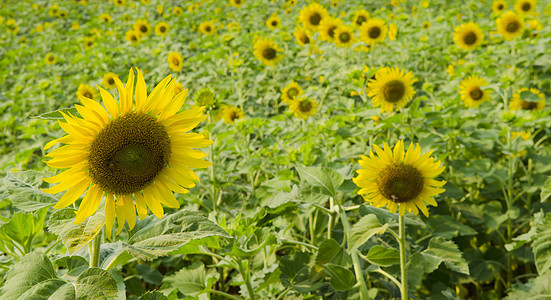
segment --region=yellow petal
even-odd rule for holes
[[[118,94],[119,100],[119,110],[121,115],[126,114],[128,111],[128,106],[126,102],[127,102],[126,91],[124,86],[120,79],[118,77],[114,77],[115,83],[116,84],[119,95]],[[119,228],[118,230],[123,230]],[[118,212],[117,215],[118,217]]]
[[[189,192],[190,191],[186,189],[181,186],[164,175],[158,177],[158,180],[161,180],[165,184],[173,191],[177,193],[184,194]]]
[[[103,191],[96,185],[92,185],[88,191],[83,199],[77,212],[74,224],[78,224],[84,221],[88,217],[94,214],[97,210],[101,202],[103,195]]]
[[[158,198],[157,194],[153,192],[153,189],[151,185],[150,186],[144,189],[143,191],[143,195],[147,205],[153,214],[159,218],[162,218],[164,213],[162,206],[159,199]]]
[[[399,140],[396,144],[394,148],[393,155],[394,161],[396,164],[403,163],[404,155],[404,144],[403,140]]]
[[[125,224],[125,213],[123,207],[124,203],[123,202],[122,196],[118,195],[117,194],[116,207],[116,215],[118,227],[116,233],[117,236],[123,229]]]
[[[56,168],[70,168],[79,165],[84,161],[87,160],[88,156],[86,153],[81,153],[80,155],[70,156],[60,157],[56,157],[46,162],[47,165]]]
[[[138,112],[141,112],[146,102],[147,97],[147,93],[146,84],[142,73],[138,68],[137,71],[137,82],[136,86],[135,95],[136,107]]]
[[[429,213],[424,201],[423,200],[422,198],[418,197],[415,199],[415,203],[426,217],[430,216],[429,215]]]
[[[154,106],[155,107],[157,99],[162,93],[164,89],[168,83],[171,79],[172,75],[169,75],[163,79],[153,90],[149,95],[146,101],[146,103],[143,109],[143,111],[150,112]]]
[[[135,76],[133,71],[131,67],[129,73],[129,74],[126,86],[126,111],[130,111],[132,109],[133,97],[134,86]]]
[[[110,93],[104,89],[98,86],[97,86],[100,91],[103,101],[104,104],[109,114],[112,118],[116,118],[119,114],[119,108],[116,101]]]
[[[131,231],[133,229],[136,223],[136,212],[134,204],[131,196],[129,195],[122,195],[123,202],[122,209],[124,212],[125,217],[127,222],[128,222],[129,228]]]
[[[165,185],[160,181],[156,181],[154,186],[153,187],[153,191],[157,193],[160,198],[158,199],[162,202],[161,203],[168,207],[173,208],[177,208],[181,207],[171,190]]]
[[[111,239],[113,226],[115,218],[115,204],[113,194],[108,193],[106,197],[105,206],[105,217],[106,235],[109,240]]]
[[[80,95],[78,95],[78,97],[82,104],[87,108],[95,113],[100,117],[104,124],[108,122],[109,122],[109,116],[105,109],[97,102],[93,100],[87,98]]]
[[[84,162],[80,164],[58,174],[48,178],[43,178],[42,180],[49,183],[57,183],[68,180],[74,180],[74,178],[80,178],[83,176],[88,176],[88,175],[85,171],[89,170],[88,169],[88,165]]]
[[[188,93],[188,89],[185,89],[176,96],[165,110],[163,110],[159,116],[158,120],[159,122],[176,114],[181,107],[182,107],[185,102]]]
[[[54,206],[55,209],[59,209],[64,208],[70,205],[76,201],[86,190],[89,186],[91,182],[92,182],[90,178],[86,177],[82,180],[78,182],[74,185],[74,186],[70,188]]]
[[[141,192],[136,192],[135,194],[134,192],[134,196],[136,207],[136,208],[138,215],[141,220],[145,219],[147,215],[147,208],[145,200],[142,195]]]

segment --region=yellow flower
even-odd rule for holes
[[[429,7],[430,3],[431,2],[427,0],[423,0],[420,5],[421,7],[425,9]]]
[[[340,25],[335,31],[335,38],[334,40],[337,46],[342,47],[349,47],[356,42],[356,38],[352,29],[352,28],[349,27],[345,25]]]
[[[505,40],[509,41],[523,34],[525,24],[524,20],[511,11],[508,11],[502,15],[496,20],[498,32],[502,35]]]
[[[301,27],[295,27],[294,33],[293,33],[296,39],[301,46],[305,46],[306,44],[310,44],[311,41],[310,40],[311,35],[310,35],[309,31]]]
[[[507,2],[503,0],[495,0],[492,4],[492,9],[494,13],[502,13],[507,7]]]
[[[368,202],[375,207],[382,207],[386,205],[390,212],[394,213],[398,210],[400,216],[404,216],[406,210],[418,215],[420,210],[427,218],[429,214],[426,204],[437,206],[437,202],[432,198],[445,191],[442,187],[447,181],[437,181],[432,178],[443,172],[445,168],[440,161],[436,161],[431,157],[432,151],[421,154],[419,143],[414,147],[412,142],[405,153],[403,140],[399,140],[392,151],[385,142],[382,150],[378,145],[373,145],[376,155],[370,150],[369,157],[362,155],[359,163],[362,169],[357,170],[359,175],[352,180],[361,189],[357,192]]]
[[[296,97],[301,96],[304,92],[303,90],[297,82],[293,81],[290,84],[280,91],[282,92],[281,98],[283,103],[290,103],[290,101],[295,99]]]
[[[183,85],[179,82],[176,82],[174,86],[174,92],[173,97],[176,97],[179,93],[184,91]]]
[[[76,93],[77,96],[80,97],[84,97],[88,99],[95,100],[98,96],[98,95],[95,89],[89,85],[87,84],[80,84]]]
[[[208,35],[212,34],[215,30],[215,25],[213,21],[203,21],[199,26],[200,31],[204,34],[207,35]]]
[[[230,0],[230,4],[235,7],[238,8],[242,6],[243,4],[243,0]]]
[[[281,26],[281,21],[277,14],[273,13],[267,20],[266,22],[266,26],[270,29],[273,30]]]
[[[134,31],[138,33],[142,38],[148,35],[152,32],[151,27],[147,21],[148,20],[137,20],[133,25],[133,27]]]
[[[94,43],[94,38],[92,37],[87,37],[84,42],[85,48],[86,49],[88,49],[92,47]]]
[[[354,23],[352,24],[358,28],[359,28],[363,25],[362,24],[369,20],[370,16],[369,12],[363,9],[362,9],[355,12],[352,23]]]
[[[183,59],[182,55],[177,52],[171,52],[168,54],[167,61],[169,62],[169,66],[172,71],[179,72],[183,69]]]
[[[173,8],[173,13],[175,16],[179,16],[183,13],[183,9],[180,7],[177,6]]]
[[[489,84],[484,79],[477,76],[471,76],[464,80],[460,84],[460,92],[461,98],[464,102],[465,106],[472,108],[478,107],[482,102],[491,100],[490,96],[491,92],[490,90],[482,90],[482,86],[483,87]]]
[[[328,11],[322,6],[314,2],[304,7],[300,12],[300,16],[299,18],[303,25],[305,27],[311,30],[315,31],[319,30],[322,19],[329,17]]]
[[[76,21],[74,21],[72,25],[72,29],[74,30],[78,30],[79,28],[79,23]]]
[[[238,31],[240,30],[240,26],[238,22],[230,22],[229,24],[228,22],[227,28],[228,30],[233,31]]]
[[[523,16],[528,15],[534,15],[537,2],[537,0],[517,0],[515,4],[514,8],[519,14]]]
[[[163,5],[162,4],[158,4],[156,8],[157,12],[159,15],[163,13],[164,9]]]
[[[163,37],[167,35],[168,33],[169,27],[168,23],[164,22],[159,22],[155,27],[155,34],[159,36],[163,36]]]
[[[49,13],[50,17],[57,17],[59,15],[60,9],[58,5],[56,4],[52,5],[49,9]]]
[[[400,70],[396,67],[395,68],[385,67],[377,72],[375,79],[370,79],[368,83],[368,95],[371,99],[374,107],[381,107],[381,112],[389,112],[393,111],[395,106],[398,109],[405,107],[408,100],[412,99],[415,93],[412,86],[417,81],[412,72],[406,72],[404,69]]]
[[[98,18],[103,22],[108,23],[112,21],[112,19],[110,15],[105,13],[104,13],[100,15],[99,16]]]
[[[141,38],[139,34],[136,31],[132,30],[128,30],[125,34],[125,39],[130,42],[131,42],[131,44],[135,46],[139,44],[141,40]]]
[[[335,40],[335,31],[338,27],[342,25],[342,20],[338,18],[328,17],[323,19],[320,23],[319,29],[320,35],[321,40],[324,40],[328,42],[334,42]]]
[[[188,132],[207,117],[202,115],[203,108],[196,108],[178,113],[186,99],[187,91],[173,97],[172,91],[176,80],[168,76],[157,85],[148,97],[146,85],[142,73],[138,71],[136,84],[134,73],[131,69],[126,86],[117,78],[116,82],[119,98],[118,103],[109,92],[100,88],[103,105],[83,97],[78,97],[82,105],[75,105],[82,118],[63,113],[65,121],[59,123],[67,135],[46,144],[45,151],[58,143],[67,144],[50,152],[45,156],[53,158],[45,163],[54,168],[68,169],[52,177],[43,179],[49,183],[59,184],[43,191],[52,194],[67,191],[53,208],[61,209],[74,203],[81,195],[85,194],[76,214],[75,223],[80,223],[97,211],[104,198],[104,211],[107,237],[111,237],[115,217],[118,224],[117,234],[121,232],[127,221],[131,231],[136,223],[136,214],[143,220],[147,215],[147,208],[160,219],[164,213],[162,205],[172,208],[179,208],[179,203],[173,193],[188,193],[187,188],[192,188],[199,179],[191,168],[206,168],[213,164],[203,160],[206,154],[193,148],[205,147],[213,143],[201,135]]]
[[[118,7],[122,7],[124,4],[125,6],[126,0],[113,0],[114,5]]]
[[[145,5],[152,3],[151,2],[151,0],[141,0],[141,2]]]
[[[383,42],[386,36],[388,29],[384,21],[376,18],[372,18],[362,24],[359,34],[361,40],[366,43],[372,46],[376,45],[378,43]]]
[[[456,27],[454,31],[454,40],[458,47],[464,50],[472,50],[476,48],[481,45],[484,39],[484,35],[482,31],[478,25],[472,22],[470,22]]]
[[[388,36],[389,40],[391,41],[395,40],[398,32],[398,28],[397,27],[394,23],[390,23],[389,25]]]
[[[273,66],[277,64],[283,57],[283,55],[277,53],[282,51],[282,49],[278,48],[272,40],[267,38],[261,38],[255,42],[254,47],[254,56],[268,66]]]
[[[311,99],[306,98],[302,97],[303,98],[298,98],[291,100],[289,108],[293,112],[295,117],[300,118],[305,120],[309,117],[314,117],[317,111],[318,103]]]
[[[222,113],[222,117],[224,120],[226,124],[234,124],[235,120],[240,119],[244,117],[244,113],[239,107],[233,106],[227,106],[223,109]]]
[[[517,131],[512,131],[511,134],[511,139],[515,140],[514,139],[520,136],[523,140],[529,140],[531,135],[530,132],[526,131],[521,131],[523,132]]]
[[[514,94],[511,100],[510,107],[511,110],[531,110],[540,111],[545,108],[545,95],[537,89],[533,88],[527,89],[529,88],[520,88],[518,92]]]
[[[429,21],[425,21],[425,23],[424,21],[421,27],[423,30],[429,29],[431,27],[431,23]]]
[[[45,58],[45,62],[47,65],[51,65],[56,63],[57,59],[52,53],[48,53]]]
[[[102,79],[102,86],[110,90],[115,88],[116,86],[115,82],[115,78],[119,78],[118,77],[115,73],[111,72],[109,72],[105,74]]]

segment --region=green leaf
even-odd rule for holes
[[[545,221],[545,214],[541,211],[534,214],[531,221],[532,226],[528,232],[520,235],[516,237],[514,237],[512,243],[504,245],[508,251],[512,251],[517,249],[523,246],[528,243],[530,243],[536,239],[537,235],[537,227]]]
[[[310,260],[310,254],[303,252],[297,252],[290,256],[285,256],[281,258],[279,265],[279,270],[281,271],[280,280],[285,287],[291,287],[302,293],[306,293],[318,289],[323,285],[319,282],[311,283],[309,279],[309,269],[308,265]]]
[[[343,183],[344,179],[339,173],[332,169],[328,168],[306,167],[296,167],[297,170],[302,181],[307,181],[310,185],[321,188],[323,193],[336,199],[336,191],[340,186]]]
[[[168,300],[170,299],[163,294],[157,291],[148,291],[139,298],[139,300]]]
[[[21,246],[21,250],[25,253],[31,252],[33,239],[42,233],[44,228],[43,223],[47,212],[47,208],[43,208],[33,213],[16,212],[8,222],[0,226],[0,238],[6,247],[12,249],[16,244]]]
[[[44,113],[35,117],[35,118],[47,120],[60,120],[64,119],[62,114],[60,113],[62,112],[67,114],[78,115],[78,112],[76,108],[72,107],[71,108],[67,108],[49,112]]]
[[[230,237],[223,229],[205,217],[199,212],[185,210],[181,210],[173,214],[165,215],[161,220],[151,215],[143,221],[146,225],[138,229],[132,236],[127,243],[123,243],[123,248],[135,257],[144,260],[152,260],[162,256],[166,256],[171,252],[176,250],[193,240],[197,240],[209,236]]]
[[[440,236],[446,239],[450,239],[454,237],[461,236],[467,236],[474,235],[478,232],[470,227],[461,223],[454,218],[450,216],[435,215],[428,219],[429,226],[434,230],[434,236]]]
[[[547,273],[543,275],[535,278],[530,279],[526,284],[518,283],[513,286],[508,295],[504,300],[530,299],[542,299],[551,299],[551,275]]]
[[[547,214],[541,223],[535,224],[536,232],[535,239],[532,244],[532,248],[534,253],[535,264],[539,274],[542,275],[548,273],[551,268],[551,214]]]
[[[3,179],[4,185],[3,189],[10,195],[9,198],[16,208],[28,212],[32,212],[44,207],[50,206],[57,203],[58,199],[51,195],[41,191],[40,188],[43,183],[42,178],[50,175],[51,174],[46,175],[45,173],[33,171],[23,171],[21,172],[8,172],[5,178]]]
[[[69,208],[64,209],[58,210],[52,214],[48,222],[48,227],[49,231],[59,236],[67,249],[68,253],[73,254],[86,245],[99,233],[101,232],[105,222],[105,218],[100,213],[89,217],[79,224],[74,224],[76,214],[76,210]]]
[[[373,235],[377,234],[381,234],[385,232],[389,224],[381,225],[378,219],[374,214],[370,214],[362,217],[357,223],[353,225],[350,234],[350,244],[352,245],[351,249],[355,249],[359,247],[369,240]]]
[[[329,263],[324,266],[324,271],[330,275],[330,284],[332,288],[336,291],[344,291],[352,289],[356,281],[355,277],[352,271],[341,266]]]
[[[103,269],[108,271],[118,266],[123,265],[134,257],[128,253],[124,248],[123,250],[122,242],[118,241],[120,242],[114,243],[105,243],[101,245],[99,256],[99,266]]]
[[[317,256],[316,254],[315,263],[317,265],[322,265],[331,262],[333,258],[343,251],[341,247],[337,241],[333,239],[328,239],[323,241],[321,245],[319,246]]]
[[[439,259],[444,262],[449,269],[464,274],[469,275],[469,269],[467,263],[462,256],[462,254],[455,243],[451,241],[446,240],[440,237],[434,237],[429,241],[429,245],[427,249],[423,251],[423,254]]]
[[[545,202],[551,195],[551,177],[550,177],[548,178],[547,178],[544,184],[541,188],[540,199],[541,202]]]
[[[98,268],[90,268],[81,274],[73,284],[76,290],[77,299],[115,299],[117,296],[117,282],[108,271]]]
[[[370,263],[375,264],[382,266],[389,266],[400,263],[400,255],[398,250],[391,248],[387,248],[383,246],[379,245],[374,245],[376,246],[371,247],[365,257]]]
[[[431,255],[427,255],[423,253],[414,253],[409,259],[409,265],[407,271],[407,277],[408,285],[410,289],[415,290],[419,288],[423,279],[424,275],[432,272],[437,269],[442,261],[438,258]]]
[[[172,287],[177,288],[180,292],[184,294],[188,294],[192,295],[204,291],[206,288],[206,273],[205,268],[202,262],[196,260],[191,266],[187,268],[183,268],[177,272],[173,275],[165,277],[164,281],[168,283]]]
[[[536,102],[541,100],[537,95],[529,91],[524,91],[520,93],[520,99],[530,102]]]

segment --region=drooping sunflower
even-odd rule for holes
[[[359,28],[361,27],[363,23],[367,22],[369,20],[370,16],[369,12],[363,9],[356,11],[353,18],[353,25]]]
[[[83,97],[94,100],[98,97],[98,95],[94,88],[87,84],[80,84],[78,88],[76,93],[77,97]]]
[[[514,6],[514,8],[519,14],[523,16],[530,15],[534,15],[537,2],[537,0],[517,0]]]
[[[511,110],[529,110],[542,111],[545,107],[545,96],[542,92],[535,88],[522,88],[517,91],[513,96],[510,105]]]
[[[480,45],[481,45],[484,39],[484,35],[482,31],[478,25],[472,22],[467,23],[459,25],[454,30],[454,40],[458,47],[464,50],[471,50],[476,49]]]
[[[374,17],[361,25],[359,35],[361,40],[366,43],[372,46],[376,45],[378,43],[383,42],[386,36],[388,29],[383,20],[375,18]]]
[[[314,117],[317,111],[318,103],[311,99],[303,97],[293,99],[290,103],[289,109],[293,112],[294,116],[305,120],[309,117]]]
[[[386,205],[390,212],[394,213],[398,210],[400,216],[404,216],[406,210],[418,215],[420,210],[427,218],[429,214],[426,204],[437,206],[437,202],[432,198],[446,190],[442,188],[447,181],[439,181],[432,179],[441,173],[445,168],[440,161],[434,161],[431,151],[421,154],[421,148],[418,143],[415,147],[412,142],[405,153],[403,140],[399,140],[392,151],[385,142],[382,150],[378,145],[373,145],[376,155],[370,150],[369,157],[362,155],[359,163],[362,169],[357,170],[359,175],[352,180],[360,189],[357,193],[372,205],[376,207],[382,207]]]
[[[239,107],[233,106],[226,106],[222,111],[222,117],[223,119],[226,124],[234,124],[236,119],[240,119],[244,117],[244,113]]]
[[[183,59],[182,55],[177,52],[170,52],[167,57],[167,61],[169,62],[169,66],[172,71],[179,72],[183,69],[184,64],[183,63]]]
[[[164,22],[159,22],[155,27],[155,33],[156,35],[165,37],[168,33],[169,29],[169,24],[163,21]]]
[[[293,100],[299,96],[301,96],[304,92],[300,85],[297,82],[293,81],[283,89],[281,91],[282,94],[281,97],[283,103],[289,103]]]
[[[103,13],[104,14],[100,14],[98,18],[102,21],[102,22],[107,23],[111,22],[112,20],[111,16],[109,14]]]
[[[507,2],[503,0],[495,0],[492,4],[492,9],[494,13],[501,13],[507,9]]]
[[[203,21],[199,26],[200,31],[204,34],[207,35],[208,35],[212,34],[215,30],[215,25],[213,21]]]
[[[299,18],[303,25],[305,27],[313,31],[317,31],[320,27],[321,21],[329,16],[329,14],[326,8],[317,3],[312,3],[303,8],[300,12],[300,16]]]
[[[238,8],[242,6],[243,4],[243,0],[230,0],[230,4],[235,7]]]
[[[278,48],[276,44],[270,39],[266,38],[259,38],[255,43],[253,47],[254,49],[254,56],[268,66],[273,66],[277,64],[283,57],[283,55],[277,53],[282,51],[282,49]]]
[[[102,85],[106,88],[110,90],[115,88],[116,86],[115,82],[115,78],[119,78],[118,77],[115,73],[111,72],[109,72],[105,74],[102,79]]]
[[[320,26],[319,31],[321,40],[324,40],[328,42],[334,42],[335,40],[335,31],[338,27],[342,25],[342,20],[338,18],[328,17],[326,18],[325,18],[320,22]]]
[[[125,39],[130,42],[131,42],[131,44],[135,46],[139,44],[141,40],[141,38],[139,34],[135,31],[131,29],[132,30],[128,30],[125,34]]]
[[[75,223],[79,223],[95,213],[104,199],[104,207],[107,236],[111,235],[115,217],[118,224],[117,235],[122,230],[126,220],[131,230],[136,224],[136,212],[140,219],[147,217],[147,208],[160,219],[164,213],[162,205],[173,208],[178,208],[179,204],[173,193],[188,193],[187,188],[192,188],[199,179],[190,168],[207,168],[212,164],[201,159],[207,154],[190,148],[204,147],[213,143],[202,135],[188,132],[207,117],[202,115],[203,108],[196,108],[178,113],[187,96],[187,90],[174,97],[172,90],[176,80],[168,76],[158,84],[148,97],[145,81],[142,74],[138,69],[136,85],[134,73],[131,69],[126,86],[117,78],[116,82],[119,98],[118,103],[108,91],[100,88],[104,106],[84,97],[78,97],[82,105],[75,105],[82,118],[63,113],[64,121],[59,124],[68,134],[46,144],[45,151],[58,143],[67,144],[50,152],[45,156],[53,158],[45,163],[53,168],[70,168],[43,181],[59,184],[43,191],[52,195],[67,190],[54,207],[58,209],[69,206],[85,193],[76,215]]]
[[[491,92],[490,90],[481,90],[485,86],[489,84],[482,78],[473,75],[464,80],[460,84],[460,92],[461,98],[466,106],[470,108],[475,108],[479,106],[482,102],[491,100],[490,96]]]
[[[502,35],[505,40],[509,41],[521,35],[525,28],[525,23],[523,19],[511,11],[507,11],[496,20],[498,32]]]
[[[304,46],[311,43],[311,39],[310,41],[311,36],[308,30],[301,27],[295,27],[294,33],[293,33],[298,43],[302,46]]]
[[[271,30],[273,30],[281,26],[281,21],[277,14],[273,13],[267,20],[265,24]]]
[[[340,25],[335,31],[335,37],[334,41],[337,46],[342,47],[349,47],[357,41],[356,37],[354,36],[354,32],[352,28],[348,26],[344,25]]]
[[[133,29],[141,36],[139,37],[144,37],[149,35],[152,32],[150,24],[145,20],[137,20],[133,25]]]
[[[374,107],[381,107],[381,112],[390,112],[394,110],[394,106],[398,109],[405,107],[407,103],[415,94],[415,92],[412,85],[417,81],[412,72],[406,72],[404,69],[400,70],[396,67],[392,68],[386,67],[377,72],[375,78],[368,81],[367,92],[373,103]]]
[[[46,65],[50,65],[55,64],[57,60],[56,56],[51,53],[48,53],[45,58],[45,61]]]

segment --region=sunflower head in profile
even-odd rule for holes
[[[117,74],[116,74],[112,72],[109,72],[105,74],[102,79],[102,84],[105,88],[110,90],[116,88],[115,79],[116,78],[118,78]]]
[[[167,61],[169,62],[169,66],[172,71],[179,72],[183,69],[184,64],[183,63],[183,59],[182,55],[177,52],[170,52],[167,57]]]
[[[534,15],[537,2],[537,0],[517,0],[514,6],[514,8],[520,15],[525,16],[530,15]]]
[[[458,47],[464,50],[471,50],[475,49],[480,45],[481,45],[484,39],[484,35],[482,31],[478,25],[472,22],[460,25],[455,28],[453,35],[454,35],[454,40]]]
[[[507,2],[503,0],[495,0],[492,4],[492,11],[497,14],[499,14],[506,10],[507,8]]]
[[[298,97],[292,100],[289,107],[291,112],[293,112],[294,116],[301,119],[305,120],[309,117],[313,117],[317,113],[318,103],[311,99],[303,97]]]
[[[133,24],[133,28],[135,32],[136,32],[142,37],[148,36],[152,31],[150,24],[145,20],[138,20]]]
[[[328,17],[326,18],[325,18],[321,21],[319,30],[320,34],[320,38],[328,42],[334,42],[335,40],[335,31],[338,27],[342,25],[342,20],[338,18]]]
[[[293,33],[298,43],[302,46],[304,46],[311,43],[311,36],[310,32],[306,29],[302,27],[295,27],[295,29]]]
[[[243,4],[243,0],[230,0],[230,4],[235,7],[238,8],[242,6]]]
[[[299,18],[303,26],[313,31],[317,31],[320,29],[321,21],[329,16],[329,14],[326,8],[317,3],[314,2],[303,8],[300,12],[300,16]]]
[[[497,28],[498,32],[502,35],[505,40],[509,41],[515,38],[520,36],[524,31],[525,27],[525,23],[523,19],[511,11],[507,11],[496,20]]]
[[[293,81],[283,89],[281,91],[282,94],[281,97],[283,103],[289,103],[293,100],[299,96],[301,96],[304,92],[303,90],[297,82]]]
[[[491,100],[490,96],[492,91],[488,90],[483,90],[484,86],[488,85],[484,78],[481,78],[477,76],[471,76],[464,80],[460,82],[460,92],[461,98],[466,106],[470,108],[475,108],[479,106],[482,102]]]
[[[353,17],[352,25],[356,27],[356,28],[360,28],[361,27],[363,23],[367,22],[369,20],[370,16],[369,12],[363,9],[356,11]]]
[[[415,94],[415,92],[412,85],[417,81],[412,72],[406,72],[404,69],[400,70],[397,67],[393,68],[385,67],[377,72],[375,78],[369,80],[367,88],[368,95],[371,99],[374,107],[381,107],[381,112],[389,112],[405,107],[407,103]]]
[[[198,107],[186,111],[178,112],[186,100],[187,89],[174,97],[173,88],[176,80],[170,76],[161,81],[148,96],[143,74],[138,70],[137,79],[131,69],[126,86],[115,76],[119,99],[118,103],[108,91],[100,88],[103,105],[86,97],[78,96],[82,105],[75,105],[82,118],[68,113],[62,113],[64,121],[60,122],[61,128],[68,134],[46,144],[45,151],[58,143],[66,144],[45,155],[52,158],[45,163],[54,168],[67,169],[56,175],[43,180],[57,185],[43,191],[47,193],[54,194],[66,191],[54,207],[58,209],[72,205],[83,193],[85,195],[79,206],[74,223],[80,223],[93,214],[102,206],[105,214],[107,236],[110,238],[115,218],[118,224],[117,234],[121,232],[127,221],[130,229],[136,225],[136,214],[142,219],[146,218],[148,209],[160,219],[164,213],[162,205],[172,208],[179,208],[179,203],[173,193],[187,193],[199,179],[191,168],[207,168],[212,164],[201,159],[207,154],[191,148],[205,147],[213,143],[202,135],[189,132],[207,117],[202,114],[204,108]]]
[[[94,88],[87,84],[80,84],[78,88],[76,93],[77,97],[84,97],[88,99],[96,100],[98,96],[97,92]]]
[[[165,37],[168,33],[169,29],[169,27],[168,23],[164,22],[159,22],[155,27],[155,33],[157,36],[161,36]]]
[[[49,53],[46,55],[44,60],[46,65],[51,65],[56,63],[57,59],[55,55],[51,53]]]
[[[203,21],[199,26],[200,31],[204,34],[206,35],[210,35],[215,32],[216,28],[214,22],[212,21]]]
[[[404,215],[406,210],[418,215],[419,209],[427,218],[429,214],[426,204],[438,206],[433,197],[445,191],[442,187],[446,182],[432,179],[441,173],[446,168],[431,157],[432,151],[421,154],[421,149],[419,145],[414,146],[412,142],[405,153],[403,140],[399,140],[392,151],[385,142],[382,150],[378,145],[373,145],[376,155],[370,150],[369,157],[362,155],[359,163],[362,169],[357,170],[359,175],[352,180],[360,189],[357,193],[372,205],[376,207],[386,206],[392,213],[399,211],[400,216]]]
[[[254,56],[268,66],[273,66],[277,64],[283,57],[283,55],[278,53],[283,49],[278,48],[272,40],[267,38],[260,38],[255,42],[254,47]]]
[[[357,40],[355,36],[354,37],[354,32],[352,28],[348,26],[344,25],[340,25],[335,31],[335,35],[334,40],[335,44],[339,47],[349,47],[354,44]]]
[[[128,30],[125,34],[125,39],[135,46],[141,43],[141,36],[134,30],[130,29],[132,30]]]
[[[360,38],[363,42],[368,44],[372,46],[376,45],[378,43],[383,42],[386,36],[388,29],[383,20],[375,18],[372,18],[362,24],[359,34]]]
[[[239,119],[243,118],[245,114],[244,113],[239,107],[233,106],[227,106],[222,110],[221,114],[223,119],[226,124],[231,124],[233,125],[237,119]]]
[[[510,107],[511,110],[541,111],[545,108],[545,96],[542,92],[535,88],[520,88],[518,92],[514,94],[511,100]]]
[[[281,26],[281,21],[278,15],[274,13],[266,20],[266,26],[271,30],[273,30]]]

